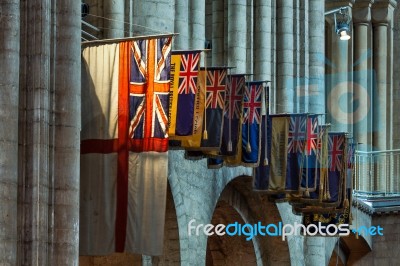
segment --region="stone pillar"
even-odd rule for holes
[[[353,123],[352,100],[353,90],[352,81],[353,77],[352,72],[352,50],[354,37],[354,33],[349,33],[352,35],[350,40],[340,40],[339,36],[336,32],[334,21],[334,14],[326,15],[326,39],[325,43],[326,53],[326,58],[330,61],[325,65],[326,69],[325,84],[327,111],[327,122],[331,123],[331,129],[334,131],[342,131],[352,133],[353,131]],[[352,1],[345,0],[340,2],[336,1],[331,1],[326,3],[326,9],[327,11],[346,6],[352,6]]]
[[[276,87],[276,109],[277,113],[289,112],[293,112],[294,108],[293,104],[294,102],[294,40],[294,34],[293,30],[294,26],[294,11],[292,3],[289,1],[277,1],[276,33],[277,41],[276,39],[277,65],[277,72],[276,76],[277,80]]]
[[[62,28],[57,28],[56,39],[55,72],[56,73],[54,99],[54,112],[55,118],[54,133],[55,137],[54,150],[54,197],[54,244],[53,242],[54,254],[53,261],[48,264],[53,265],[78,265],[79,229],[79,184],[80,130],[81,101],[80,97],[81,83],[81,49],[80,45],[81,25],[80,21],[81,13],[81,3],[78,1],[58,1],[56,9],[56,25],[62,25]]]
[[[393,22],[394,20],[393,39],[393,62],[400,62],[400,9],[399,7],[395,9],[394,17]],[[394,67],[393,70],[393,106],[400,106],[400,67]],[[392,149],[400,149],[400,115],[394,115],[392,121],[393,119],[393,137],[392,142],[393,146]]]
[[[125,0],[124,7],[124,21],[126,22],[124,25],[124,36],[127,37],[133,36],[134,27],[133,22],[133,1],[135,0]]]
[[[203,49],[205,41],[205,1],[191,0],[189,2],[189,36],[190,44],[189,46],[193,49]]]
[[[0,31],[0,66],[2,73],[0,76],[0,92],[1,90],[0,104],[0,176],[0,265],[17,265],[17,201],[18,157],[18,132],[19,70],[20,32],[20,1],[14,0],[5,0],[0,3],[1,16]]]
[[[224,1],[216,0],[212,0],[212,57],[212,65],[224,65],[224,36],[224,20],[225,22],[224,15]]]
[[[362,1],[356,1],[353,10],[354,45],[353,90],[353,122],[354,136],[357,142],[362,143],[357,147],[361,150],[369,150],[372,144],[372,111],[371,113],[373,94],[372,87],[373,81],[372,62],[372,58],[370,55],[372,51],[372,45],[371,10],[371,6],[374,0],[366,0]]]
[[[392,51],[391,47],[393,35],[392,34],[392,26],[393,10],[396,5],[396,1],[384,0],[380,1],[376,1],[372,9],[373,35],[374,68],[376,75],[373,103],[374,108],[373,117],[373,147],[377,150],[385,150],[387,149],[389,133],[391,116],[390,115],[391,91],[392,78],[391,74],[392,72],[390,62],[391,64]]]
[[[308,92],[310,96],[309,99],[309,106],[308,111],[314,113],[321,114],[325,113],[325,102],[320,99],[325,99],[325,83],[324,85],[325,72],[324,61],[321,59],[325,57],[324,45],[322,45],[325,41],[325,18],[324,14],[325,8],[325,1],[313,0],[309,0],[309,10],[310,14],[309,19],[309,35],[308,39],[309,47],[309,83]]]
[[[174,42],[175,49],[188,49],[189,45],[189,39],[188,18],[188,1],[186,0],[175,0],[175,22],[174,28],[175,26],[175,32],[179,33],[179,35],[175,37]]]
[[[124,37],[124,32],[125,24],[124,26],[125,17],[125,13],[124,9],[125,5],[125,0],[108,0],[104,2],[104,17],[106,18],[104,23],[105,27],[105,38],[109,39],[116,38],[120,38]]]
[[[50,85],[50,60],[51,34],[50,30],[51,22],[51,0],[31,0],[21,2],[21,46],[20,69],[20,87],[19,140],[20,144],[19,153],[19,215],[18,229],[19,235],[19,245],[18,264],[29,265],[47,265],[48,253],[48,227],[49,163],[49,127],[50,101],[49,97]]]
[[[315,266],[326,265],[325,258],[325,241],[324,237],[310,236],[304,238],[305,265],[310,266]]]
[[[309,54],[310,52],[310,40],[309,42],[310,34],[310,18],[313,14],[309,10],[310,1],[297,1],[294,5],[296,8],[295,12],[294,47],[294,89],[295,96],[294,99],[294,104],[293,112],[299,113],[308,111],[309,107],[309,99],[314,96],[309,95],[309,90],[310,74],[309,76],[310,60]]]
[[[273,58],[272,49],[272,14],[271,2],[262,0],[255,0],[254,13],[255,11],[254,32],[254,55],[253,59],[254,69],[254,80],[272,80],[272,62]]]
[[[230,0],[228,10],[228,66],[235,67],[235,73],[246,73],[246,46],[247,18],[244,14],[246,14],[246,0]]]

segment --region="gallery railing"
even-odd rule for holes
[[[368,152],[362,151],[355,151],[355,163],[353,185],[355,193],[359,192],[382,197],[400,194],[400,149],[395,150],[379,151]]]

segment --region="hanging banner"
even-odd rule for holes
[[[287,165],[287,148],[289,127],[289,123],[290,117],[286,116],[270,116],[271,120],[271,147],[270,176],[268,189],[271,191],[281,191],[285,190],[286,185]]]
[[[197,82],[199,69],[200,55],[200,51],[172,51],[171,62],[171,77],[170,100],[170,109],[169,111],[170,115],[169,134],[171,140],[180,140],[179,136],[188,136],[193,134],[193,118],[195,106],[195,97],[197,89]]]
[[[245,88],[243,100],[243,110],[242,133],[242,163],[244,166],[255,167],[259,164],[260,157],[261,141],[261,112],[263,101],[265,104],[265,85],[263,81],[255,81],[247,83]]]
[[[269,186],[270,171],[271,153],[271,132],[272,134],[271,125],[271,120],[269,117],[269,98],[270,84],[268,81],[265,88],[265,101],[262,107],[261,112],[261,140],[260,161],[259,166],[253,168],[253,178],[254,182],[253,187],[256,190],[267,190]]]
[[[158,240],[164,238],[164,228],[168,163],[168,116],[170,76],[170,53],[172,37],[160,37],[151,39],[141,39],[89,46],[83,49],[82,98],[81,162],[80,235],[80,255],[105,255],[117,252],[128,252],[140,254],[161,255],[163,251],[163,242]]]
[[[201,145],[200,150],[205,151],[219,151],[221,144],[222,133],[223,123],[223,112],[225,104],[225,97],[227,73],[227,67],[211,67],[206,70],[207,75],[206,80],[205,115],[203,121],[203,133],[201,141]]]
[[[197,88],[195,97],[195,101],[193,119],[193,125],[192,134],[188,136],[184,137],[180,137],[182,147],[192,149],[196,149],[200,147],[202,134],[203,123],[205,103],[205,92],[206,76],[206,72],[204,68],[201,68],[198,74],[197,84]]]

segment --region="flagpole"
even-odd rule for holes
[[[266,166],[269,164],[268,157],[268,122],[269,104],[269,87],[266,82],[262,83],[265,84],[264,89],[265,90],[264,95],[265,113],[266,111],[264,118],[264,129],[265,135],[264,156],[264,166]],[[268,98],[268,103],[267,101]]]
[[[228,152],[232,152],[232,148],[231,131],[231,122],[232,116],[231,118],[232,112],[232,100],[231,102],[232,96],[232,78],[230,75],[230,68],[229,71],[229,77],[228,79],[228,74],[226,77],[228,85],[229,91],[229,97],[228,101],[229,107],[228,117],[229,125],[228,123],[229,128],[228,133],[228,143],[227,150]]]
[[[116,43],[120,42],[129,41],[141,40],[152,39],[163,38],[174,37],[180,34],[178,33],[170,33],[166,34],[146,35],[127,37],[121,38],[105,39],[86,41],[82,42],[81,45],[84,46],[95,44],[97,45],[100,44]]]
[[[203,139],[206,140],[208,139],[207,124],[207,111],[206,113],[207,107],[207,70],[207,66],[206,62],[207,54],[205,50],[204,52],[204,68],[205,72],[204,83],[204,126],[203,135]]]

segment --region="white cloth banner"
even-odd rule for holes
[[[130,49],[121,49],[121,43],[116,43],[85,47],[83,51],[82,74],[82,117],[81,148],[80,227],[80,255],[105,255],[117,252],[129,252],[156,256],[162,254],[163,248],[168,162],[168,152],[129,152],[129,145],[120,141],[125,132],[120,133],[122,112],[129,110],[129,102],[122,97],[130,91],[121,92],[121,80],[125,82],[124,77],[130,76],[121,72],[121,65],[130,63],[129,52],[125,54],[121,53]],[[127,79],[125,89],[129,87],[129,79]],[[126,42],[122,45],[130,46],[130,42]],[[126,172],[122,169],[126,165]]]

